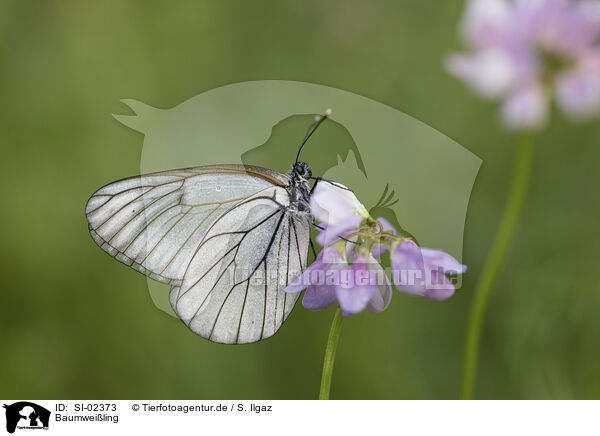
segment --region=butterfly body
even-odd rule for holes
[[[286,188],[290,197],[289,212],[295,214],[310,215],[310,196],[311,188],[309,183],[312,173],[308,165],[303,162],[297,162],[292,167],[289,173],[288,172],[289,181]]]

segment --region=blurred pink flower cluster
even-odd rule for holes
[[[451,55],[447,60],[447,68],[452,74],[466,83],[482,98],[501,100],[501,117],[508,128],[515,130],[529,130],[543,127],[548,120],[550,102],[553,98],[561,110],[571,118],[587,118],[598,114],[600,110],[600,46],[597,41],[600,34],[600,0],[469,0],[461,24],[462,32],[470,52]]]

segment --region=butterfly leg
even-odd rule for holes
[[[313,253],[314,259],[318,258],[317,257],[317,255],[312,238],[309,239],[311,249]]]
[[[312,190],[310,192],[311,196],[316,187],[319,182],[322,181],[327,182],[338,188],[353,192],[351,189],[346,187],[339,184],[334,181],[320,177],[311,177],[311,179],[315,180],[315,182],[311,189]]]
[[[325,230],[325,227],[321,226],[315,222],[314,218],[313,217],[312,225],[316,228],[322,231]],[[360,245],[360,243],[359,242],[350,240],[339,235],[337,237],[347,242],[354,243],[352,244]],[[312,245],[312,241],[311,239],[311,243]]]

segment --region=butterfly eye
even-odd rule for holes
[[[303,162],[299,162],[295,164],[294,163],[293,170],[294,172],[301,177],[310,178],[312,174],[307,164]]]

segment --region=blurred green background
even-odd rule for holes
[[[333,381],[332,399],[457,399],[464,328],[473,286],[497,224],[510,174],[514,139],[499,129],[494,106],[480,102],[441,68],[444,55],[460,47],[456,27],[463,1],[416,0],[364,2],[281,1],[277,2],[43,1],[0,1],[0,129],[3,200],[1,214],[0,398],[146,398],[150,399],[221,398],[309,399],[317,396],[322,361],[332,310],[312,314],[299,306],[274,338],[254,345],[229,347],[203,341],[152,304],[144,278],[102,253],[89,237],[83,207],[90,194],[104,183],[138,173],[142,136],[113,120],[111,113],[124,113],[119,98],[135,98],[157,107],[171,107],[203,91],[233,82],[262,79],[283,79],[313,82],[347,90],[390,105],[434,127],[478,155],[484,161],[472,195],[466,226],[464,262],[469,265],[462,290],[447,302],[437,303],[396,293],[389,309],[381,315],[361,314],[344,322]],[[514,245],[493,297],[485,325],[476,398],[600,398],[600,288],[597,273],[600,213],[599,122],[571,125],[554,113],[551,127],[539,136],[531,193]]]

